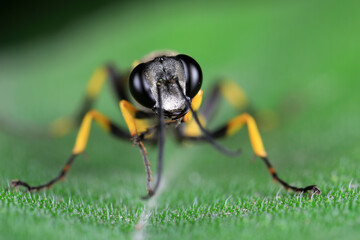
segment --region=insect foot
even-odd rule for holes
[[[149,191],[148,189],[148,195],[142,196],[141,199],[145,200],[149,199],[156,194],[155,193],[151,188]]]
[[[320,195],[322,193],[320,189],[315,185],[314,185],[311,190],[311,195],[315,195],[313,194]]]
[[[315,195],[313,194],[320,195],[322,193],[320,189],[315,185],[312,185],[308,186],[300,190],[299,192],[305,193],[309,191],[310,191],[311,196]]]
[[[31,187],[27,184],[21,181],[22,180],[14,179],[16,180],[12,180],[10,186],[10,188],[14,188],[15,191],[17,191],[20,186],[24,186],[29,192],[31,191]]]

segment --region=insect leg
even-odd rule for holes
[[[192,140],[203,141],[207,140],[205,136],[202,135],[199,122],[204,126],[214,111],[213,103],[216,105],[219,100],[219,95],[223,95],[227,101],[237,109],[246,108],[248,102],[244,93],[241,88],[234,83],[229,81],[223,81],[215,86],[215,87],[210,94],[210,99],[205,100],[204,107],[198,115],[198,120],[190,118],[187,121],[183,120],[188,124],[184,128],[179,130],[178,132],[180,140]],[[314,184],[303,188],[299,188],[291,185],[279,178],[268,158],[256,123],[253,117],[248,112],[237,116],[229,121],[228,123],[214,131],[209,132],[213,139],[229,136],[240,130],[247,123],[250,140],[254,153],[263,160],[274,180],[278,182],[286,189],[290,189],[296,192],[304,192],[311,191],[312,194],[319,194],[322,192]],[[193,100],[197,101],[195,96]],[[195,113],[194,117],[196,117]]]
[[[73,116],[67,117],[63,117],[56,120],[49,126],[49,134],[56,137],[59,136],[64,136],[72,131],[81,124],[81,122],[86,113],[93,108],[95,102],[98,97],[103,86],[106,80],[108,80],[118,100],[117,103],[121,100],[127,100],[128,96],[126,90],[126,86],[128,78],[128,74],[121,74],[111,65],[106,65],[108,66],[103,66],[96,69],[90,79],[87,85],[84,98],[82,103],[79,108]]]
[[[48,130],[50,135],[54,137],[59,137],[64,136],[73,131],[81,122],[87,112],[93,107],[94,103],[100,92],[105,81],[108,77],[108,72],[106,67],[98,67],[94,72],[89,81],[87,85],[84,99],[82,103],[74,116],[64,117],[57,119],[51,123]]]
[[[235,156],[239,155],[241,151],[240,150],[234,151],[230,150],[217,142],[214,139],[208,131],[203,125],[201,122],[201,120],[198,115],[193,108],[192,104],[188,98],[186,97],[180,84],[178,80],[174,80],[177,86],[180,93],[185,101],[186,105],[190,110],[184,117],[184,122],[188,121],[186,119],[187,115],[190,115],[190,121],[192,118],[194,119],[196,124],[206,140],[216,149],[224,154],[228,155],[229,156]],[[200,106],[201,102],[197,104]],[[195,96],[194,100],[197,97]]]
[[[129,99],[127,91],[128,87],[128,80],[130,72],[129,74],[128,70],[125,74],[120,74],[118,70],[112,65],[108,64],[107,67],[108,75],[111,83],[112,89],[113,89],[118,101],[117,102],[117,103],[122,100],[126,100],[128,101]]]
[[[159,146],[158,159],[157,172],[157,176],[153,189],[150,184],[151,178],[151,172],[148,167],[149,162],[147,158],[147,154],[144,146],[141,140],[139,140],[136,142],[139,146],[144,159],[145,166],[148,177],[147,184],[147,188],[148,194],[142,197],[143,199],[147,199],[153,196],[156,192],[160,184],[161,179],[162,175],[163,164],[163,160],[165,141],[165,125],[161,94],[162,88],[163,87],[161,82],[158,82],[156,86],[157,86],[158,100],[158,106],[156,110],[158,117],[157,130]],[[138,138],[139,134],[139,127],[145,128],[145,132],[149,130],[149,126],[143,126],[139,125],[136,121],[136,114],[138,110],[134,107],[127,101],[124,100],[120,102],[120,107],[130,132],[130,135]]]
[[[291,185],[286,182],[279,177],[269,160],[266,152],[256,123],[254,119],[251,115],[245,113],[237,116],[230,120],[228,123],[214,131],[211,134],[213,138],[219,138],[233,135],[238,131],[246,124],[248,128],[248,131],[251,145],[256,156],[260,157],[263,160],[267,167],[274,180],[278,182],[286,189],[290,189],[296,192],[304,192],[311,191],[311,194],[320,194],[321,192],[319,188],[315,185],[311,185],[303,188],[299,188]],[[203,137],[188,137],[184,136],[184,138],[191,140],[201,140]]]
[[[218,107],[219,103],[221,99],[221,96],[230,103],[231,107],[232,106],[238,111],[249,110],[249,102],[243,89],[234,82],[228,79],[220,79],[211,89],[208,97],[204,101],[201,108],[200,113],[208,122],[213,117],[214,113]]]
[[[20,180],[12,180],[11,186],[16,188],[20,186],[26,187],[28,191],[32,192],[33,191],[39,191],[45,188],[50,188],[54,184],[60,180],[64,179],[72,164],[76,157],[80,154],[84,152],[88,141],[92,122],[94,120],[107,132],[111,134],[116,137],[124,139],[129,139],[130,135],[118,127],[113,123],[105,116],[95,110],[91,110],[84,117],[82,122],[73,148],[72,153],[67,162],[60,172],[56,177],[52,179],[48,182],[44,184],[36,186],[32,186],[25,182]]]
[[[235,110],[239,111],[246,110],[250,112],[253,112],[245,93],[241,87],[240,87],[234,82],[228,79],[220,79],[211,89],[209,94],[203,102],[199,111],[198,110],[200,106],[201,102],[201,98],[198,97],[203,95],[202,89],[193,99],[191,103],[192,109],[198,113],[198,116],[202,125],[205,126],[209,123],[215,114],[217,108],[220,102],[223,98],[233,106]],[[176,129],[178,136],[184,134],[187,136],[201,136],[201,130],[196,122],[192,117],[192,114],[189,112],[184,118],[184,120],[187,124]],[[196,108],[192,105],[197,105],[197,108]],[[181,140],[181,136],[179,139]]]
[[[149,131],[150,127],[149,123],[145,120],[136,118],[137,114],[138,114],[139,110],[134,107],[131,103],[123,99],[120,103],[120,108],[125,121],[130,133],[130,135],[133,140],[134,144],[138,145],[143,158],[146,174],[147,172],[147,185],[146,183],[148,193],[147,197],[150,197],[154,195],[158,184],[155,184],[156,188],[152,189],[151,184],[152,176],[151,178],[152,173],[150,169],[150,163],[148,158],[146,149],[142,141],[147,138],[145,137],[153,138],[153,132]],[[158,164],[158,171],[161,170],[157,174],[157,179],[159,179],[160,174],[161,176],[162,165]],[[163,149],[161,142],[160,144],[160,149]],[[143,134],[146,133],[146,135]]]

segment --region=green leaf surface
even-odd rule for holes
[[[60,139],[43,139],[14,133],[3,124],[0,137],[0,239],[262,239],[358,239],[360,232],[359,183],[360,129],[360,80],[359,58],[360,54],[359,5],[357,1],[298,2],[290,1],[194,2],[180,1],[176,3],[155,1],[143,3],[115,4],[88,15],[57,32],[0,50],[0,116],[10,120],[17,126],[45,126],[57,117],[72,114],[81,103],[87,81],[97,66],[111,61],[125,71],[137,59],[154,50],[171,49],[190,55],[198,61],[203,68],[205,97],[217,78],[224,76],[232,79],[242,87],[256,110],[261,132],[269,157],[280,176],[292,184],[301,186],[317,184],[323,192],[320,196],[299,195],[287,192],[272,182],[264,164],[258,159],[251,163],[253,156],[246,129],[220,142],[232,149],[240,148],[244,151],[240,157],[230,158],[222,155],[207,144],[178,144],[170,133],[167,137],[165,159],[164,180],[157,196],[146,202],[139,198],[146,193],[146,177],[141,156],[131,142],[119,141],[103,133],[99,127],[94,125],[87,150],[87,158],[78,158],[65,181],[44,192],[29,194],[20,189],[16,192],[9,188],[10,180],[18,178],[33,184],[42,184],[57,174],[70,154],[77,132]],[[105,87],[95,107],[124,127],[124,122],[109,88]],[[224,103],[209,128],[214,128],[237,114]],[[148,146],[152,170],[156,169],[157,147]]]

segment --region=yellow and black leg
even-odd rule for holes
[[[103,86],[106,80],[108,80],[112,89],[113,90],[118,102],[121,100],[128,100],[128,96],[126,91],[127,85],[128,74],[120,74],[112,65],[108,65],[97,68],[91,77],[88,83],[85,94],[84,99],[80,107],[76,112],[73,117],[66,117],[60,118],[54,121],[49,127],[49,131],[50,135],[56,137],[65,135],[69,133],[79,126],[86,113],[93,108],[95,102],[98,97]]]
[[[278,175],[269,160],[262,141],[258,128],[255,121],[253,117],[246,113],[244,113],[232,119],[224,126],[213,132],[213,136],[216,138],[227,136],[231,136],[238,131],[246,124],[247,126],[251,144],[255,155],[259,157],[263,160],[267,167],[269,172],[275,181],[279,182],[284,188],[288,190],[292,190],[298,193],[302,193],[310,191],[312,195],[313,194],[320,194],[321,192],[319,188],[315,185],[311,185],[303,188],[299,188],[291,185],[286,182],[278,177]]]
[[[192,101],[191,105],[187,100],[187,104],[191,111],[191,118],[183,120],[190,125],[182,131],[181,140],[193,140],[208,141],[212,139],[216,139],[232,135],[241,129],[245,124],[247,125],[251,144],[255,155],[259,157],[263,160],[274,180],[279,182],[285,189],[290,189],[296,192],[306,192],[311,191],[311,194],[320,194],[321,192],[319,188],[315,185],[311,185],[303,188],[299,188],[291,185],[279,178],[268,158],[256,123],[253,117],[247,113],[241,114],[232,119],[226,124],[216,130],[211,132],[204,128],[204,124],[207,120],[201,114],[199,115],[195,112],[199,107],[201,103],[195,104]],[[233,90],[237,91],[235,87],[233,86],[226,90],[223,94],[232,105],[236,104],[236,102],[231,103],[232,99],[230,97]],[[178,83],[178,87],[181,93],[182,91],[181,87]],[[197,102],[196,97],[192,100]],[[186,101],[186,97],[183,94],[183,96]],[[212,96],[216,96],[216,94],[212,94]]]
[[[233,107],[236,112],[243,112],[244,110],[252,112],[249,102],[242,88],[232,81],[228,79],[220,79],[211,89],[209,94],[201,105],[202,95],[202,89],[192,100],[191,105],[193,110],[198,112],[198,117],[203,126],[206,126],[210,122],[219,106],[220,100],[225,99]],[[178,128],[178,135],[195,136],[201,135],[201,131],[195,119],[191,117],[191,113],[186,115],[187,119],[185,118],[184,120],[187,124],[184,126]],[[181,140],[181,137],[178,139]]]
[[[64,179],[72,164],[76,157],[80,154],[84,152],[90,135],[91,124],[93,120],[101,126],[105,131],[114,136],[118,138],[130,140],[130,135],[110,121],[107,117],[95,110],[92,110],[86,113],[82,121],[76,140],[75,144],[73,148],[72,153],[67,162],[58,175],[47,183],[37,186],[32,186],[25,182],[20,180],[13,180],[11,186],[16,188],[20,186],[26,187],[28,191],[39,191],[45,188],[50,188],[54,184],[60,180]]]
[[[220,79],[211,89],[208,96],[205,99],[202,105],[200,110],[200,114],[209,122],[213,116],[216,110],[218,109],[220,101],[223,97],[237,112],[253,112],[249,102],[244,90],[233,81],[229,79]]]
[[[150,162],[148,158],[146,149],[143,143],[143,140],[152,139],[154,138],[154,134],[155,132],[159,134],[164,137],[162,132],[160,133],[159,129],[162,129],[161,124],[154,128],[150,126],[147,120],[136,118],[140,111],[134,107],[131,103],[123,99],[120,103],[120,108],[123,116],[125,120],[127,126],[129,130],[130,135],[135,145],[139,146],[140,151],[142,155],[144,163],[147,176],[147,189],[148,195],[142,198],[148,198],[154,195],[158,187],[161,176],[162,170],[162,158],[164,145],[163,140],[160,139],[158,167],[157,178],[154,188],[151,187],[152,173],[150,167]]]
[[[176,81],[177,88],[185,101],[187,107],[190,111],[184,116],[183,121],[187,123],[189,126],[179,130],[177,135],[180,135],[180,140],[182,140],[181,134],[185,131],[185,135],[196,136],[200,135],[204,136],[204,140],[206,140],[216,149],[226,155],[231,156],[236,156],[240,154],[241,150],[233,151],[225,147],[214,140],[209,131],[205,128],[204,119],[202,116],[198,116],[196,112],[200,107],[202,100],[202,95],[204,91],[200,90],[190,103],[189,99],[185,95],[183,90],[179,82],[180,81]]]
[[[162,177],[163,161],[165,142],[165,125],[167,124],[164,119],[163,104],[161,96],[163,96],[161,92],[164,87],[163,82],[159,81],[156,86],[158,95],[157,103],[158,105],[156,109],[157,115],[157,122],[154,127],[150,127],[149,123],[145,120],[139,118],[138,116],[139,110],[132,105],[128,101],[124,100],[120,102],[120,107],[124,118],[129,129],[130,134],[134,140],[134,143],[138,145],[142,154],[144,161],[145,165],[145,169],[147,173],[147,190],[148,194],[142,197],[143,199],[147,199],[153,196],[156,192],[160,185],[161,177]],[[146,150],[143,144],[142,139],[146,139],[146,135],[150,138],[156,137],[159,145],[158,158],[157,171],[157,175],[155,183],[153,189],[151,186],[151,175],[150,164],[148,159]],[[157,136],[153,136],[155,132]]]
[[[211,131],[211,136],[216,139],[233,135],[238,131],[245,125],[247,125],[251,145],[255,155],[261,158],[267,166],[268,170],[275,181],[279,182],[284,188],[288,190],[292,190],[298,193],[304,193],[309,191],[313,194],[320,194],[321,192],[319,188],[315,185],[311,185],[303,188],[299,188],[291,185],[286,182],[279,177],[269,160],[266,152],[256,123],[254,119],[251,115],[245,113],[237,116],[232,119],[225,125],[212,132]],[[187,136],[183,135],[184,139],[193,140],[202,140],[205,138],[201,136]]]

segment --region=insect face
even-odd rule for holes
[[[162,106],[165,116],[175,119],[184,116],[188,110],[183,94],[189,98],[194,97],[201,87],[202,79],[201,69],[195,60],[188,56],[184,55],[170,56],[164,56],[156,57],[151,61],[144,63],[142,63],[135,67],[130,76],[130,90],[133,96],[138,102],[144,106],[155,110],[159,107],[157,86],[160,85],[161,89],[160,93],[162,101]],[[179,83],[184,92],[181,94],[176,82]]]

